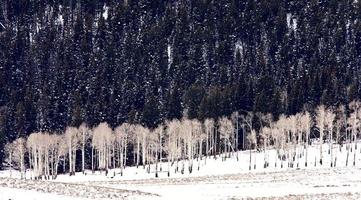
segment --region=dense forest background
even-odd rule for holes
[[[347,105],[350,101],[361,98],[361,2],[353,0],[158,0],[6,0],[0,1],[0,150],[6,142],[37,131],[63,132],[66,126],[78,126],[83,122],[93,126],[105,121],[114,127],[124,122],[137,123],[153,128],[167,119],[180,118],[184,115],[191,119],[216,118],[230,114],[234,111],[271,113],[276,117],[280,114],[294,114],[305,109],[312,110],[319,104],[330,106]]]

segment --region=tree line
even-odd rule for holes
[[[93,174],[97,170],[103,171],[107,176],[109,169],[120,169],[121,176],[126,166],[141,166],[150,174],[153,166],[156,178],[161,171],[167,172],[168,176],[174,173],[192,173],[194,169],[200,170],[201,163],[211,158],[215,159],[220,158],[224,161],[228,158],[235,157],[238,161],[239,149],[249,149],[249,170],[256,169],[256,160],[257,152],[263,152],[264,168],[270,167],[270,150],[277,151],[274,166],[279,167],[299,168],[301,166],[308,167],[310,159],[316,165],[324,165],[323,148],[327,147],[330,155],[329,167],[344,166],[355,166],[361,126],[361,102],[354,101],[349,104],[350,111],[348,114],[344,106],[334,108],[321,105],[312,113],[306,111],[289,116],[281,115],[278,119],[274,119],[272,114],[250,113],[244,115],[234,112],[230,117],[222,117],[216,120],[208,118],[203,121],[185,118],[168,121],[153,129],[149,129],[139,124],[124,123],[112,129],[106,121],[92,128],[83,122],[79,127],[67,127],[64,133],[35,132],[31,134],[26,138],[19,138],[5,146],[8,166],[20,170],[22,177],[25,177],[26,169],[30,169],[32,178],[39,178],[54,179],[59,172],[75,175],[76,171],[92,170]],[[337,151],[342,151],[342,145],[346,145],[347,154],[346,163],[337,162]],[[320,149],[319,156],[309,158],[308,151],[310,145]],[[299,163],[302,157],[305,163]],[[247,163],[239,163],[244,166]]]

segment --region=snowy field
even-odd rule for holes
[[[330,168],[330,154],[328,154],[328,145],[324,145],[323,162],[322,166],[318,164],[319,154],[319,148],[313,147],[309,149],[308,167],[304,166],[305,161],[303,156],[295,161],[300,167],[287,168],[287,160],[283,162],[283,168],[281,168],[281,161],[277,159],[277,166],[275,166],[276,154],[274,150],[269,150],[267,154],[260,152],[252,152],[252,170],[249,170],[249,151],[238,152],[238,162],[235,154],[224,161],[219,157],[192,161],[195,169],[190,175],[187,169],[184,174],[175,173],[175,163],[170,169],[170,177],[167,177],[168,163],[163,163],[159,178],[155,178],[153,165],[150,174],[142,167],[130,167],[125,169],[124,176],[120,176],[118,170],[112,170],[106,177],[104,173],[91,174],[89,171],[86,176],[78,172],[75,176],[61,175],[55,180],[44,181],[20,180],[18,172],[12,171],[12,179],[9,171],[0,171],[0,200],[7,199],[32,199],[36,200],[51,199],[178,199],[246,199],[250,198],[271,199],[361,199],[361,157],[360,148],[356,152],[355,167],[353,164],[354,152],[350,152],[349,164],[346,168],[346,156],[347,152],[344,147],[340,150],[335,144],[334,155],[338,154],[336,167]],[[269,167],[264,169],[263,165],[265,155],[269,162]],[[182,167],[182,162],[178,162],[178,167]],[[186,170],[188,162],[184,162]],[[299,148],[300,152],[305,151]],[[253,164],[256,163],[256,170]]]

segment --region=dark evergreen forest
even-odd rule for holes
[[[8,142],[36,131],[64,132],[66,126],[78,126],[84,121],[91,127],[105,121],[114,127],[124,122],[139,123],[151,129],[166,120],[186,116],[190,119],[216,118],[231,115],[233,111],[271,113],[276,118],[281,114],[290,115],[305,110],[312,110],[319,105],[333,106],[346,105],[353,100],[361,98],[361,1],[351,0],[137,0],[0,0],[0,150]]]

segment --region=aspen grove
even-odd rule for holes
[[[207,163],[207,159],[220,159],[224,161],[231,157],[238,157],[238,149],[249,150],[249,163],[238,163],[242,165],[249,165],[249,171],[262,167],[289,168],[308,167],[311,159],[316,167],[324,165],[323,154],[323,148],[327,148],[330,155],[329,167],[344,166],[355,166],[357,153],[361,155],[360,139],[361,121],[361,102],[354,101],[349,104],[349,113],[344,106],[336,108],[320,105],[313,112],[305,111],[295,115],[274,117],[270,114],[254,113],[249,112],[242,115],[236,112],[229,116],[225,116],[218,119],[206,119],[202,121],[185,118],[162,122],[157,128],[151,129],[139,124],[124,123],[114,128],[105,122],[90,128],[85,122],[78,127],[67,127],[64,133],[37,132],[31,134],[26,138],[20,138],[6,145],[7,162],[10,170],[15,169],[19,170],[23,179],[27,171],[33,179],[55,179],[59,173],[68,173],[72,176],[75,172],[100,171],[107,175],[110,169],[119,169],[122,176],[127,166],[143,167],[147,173],[154,173],[156,178],[160,172],[166,172],[168,177],[176,173],[191,173],[195,170],[200,170],[201,162]],[[342,151],[344,144],[346,148],[347,159],[345,163],[337,162],[337,151]],[[311,145],[316,145],[320,152],[319,157],[309,157],[308,150]],[[267,152],[271,149],[277,152],[275,162],[270,164],[270,156]],[[256,166],[256,159],[263,159],[264,166]],[[257,158],[257,152],[264,152],[263,157]],[[117,175],[114,170],[113,176]],[[304,162],[300,162],[302,157]]]

